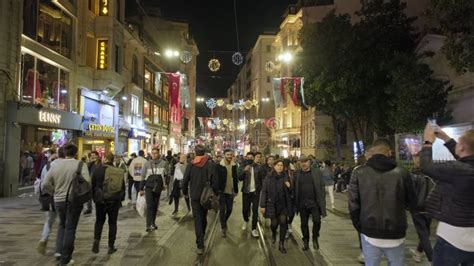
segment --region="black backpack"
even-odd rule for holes
[[[80,206],[92,199],[92,188],[90,183],[86,181],[82,175],[83,162],[80,161],[74,177],[68,189],[66,198],[66,202],[75,207]]]
[[[154,193],[160,193],[164,188],[163,176],[154,172],[154,167],[155,169],[156,164],[153,164],[153,166],[150,162],[152,174],[146,179],[146,184],[145,182],[146,187],[151,188]]]
[[[429,177],[425,175],[421,174],[411,174],[418,200],[417,203],[417,210],[420,212],[424,212],[426,208],[426,206],[427,198],[434,192],[436,185],[436,183]]]

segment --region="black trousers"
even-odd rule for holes
[[[161,192],[159,193],[155,193],[152,188],[146,187],[145,190],[145,197],[147,205],[146,222],[146,226],[147,228],[151,226],[156,226],[155,220],[156,220]]]
[[[417,248],[418,252],[422,252],[424,251],[429,261],[432,261],[433,253],[433,249],[430,242],[429,238],[430,234],[431,219],[427,215],[421,214],[418,212],[413,212],[412,215],[413,220],[419,240],[419,244]]]
[[[219,216],[222,230],[223,229],[227,229],[227,221],[231,214],[233,209],[233,205],[234,195],[232,194],[220,193],[219,202],[220,200],[220,207]]]
[[[313,239],[317,239],[319,236],[320,231],[321,227],[321,219],[320,214],[319,207],[315,206],[317,207],[308,208],[304,207],[300,207],[301,229],[303,236],[303,240],[308,242],[310,238],[309,233],[309,217],[311,216],[313,224],[312,233],[312,235]]]
[[[56,247],[56,252],[61,254],[61,264],[67,264],[71,259],[74,248],[75,236],[77,227],[83,206],[69,206],[64,202],[56,202],[55,205],[56,211],[59,217],[60,222],[59,223],[57,236]]]
[[[128,198],[131,202],[132,198],[132,189],[134,185],[134,180],[130,178],[128,180],[128,185],[127,190],[128,194]]]
[[[192,200],[191,203],[192,211],[194,220],[196,239],[197,248],[204,248],[204,238],[206,230],[207,224],[207,216],[208,210],[202,207],[199,200]]]
[[[179,180],[174,180],[171,193],[170,196],[173,200],[174,202],[174,211],[178,211],[179,207],[179,202],[181,193],[180,182]]]
[[[94,240],[100,240],[101,238],[102,232],[105,221],[108,215],[109,234],[108,239],[108,243],[109,247],[114,247],[117,231],[117,222],[119,210],[121,205],[121,201],[109,201],[111,202],[100,203],[96,203],[96,218],[94,234]]]
[[[260,194],[256,192],[253,192],[249,193],[242,193],[243,195],[243,217],[245,222],[249,221],[250,214],[250,210],[252,210],[252,230],[255,230],[257,226],[258,218],[259,213],[258,215],[259,198]]]
[[[279,229],[280,237],[280,242],[284,243],[287,230],[288,230],[288,219],[287,215],[283,214],[279,214],[281,215],[278,215],[274,218],[271,219],[271,229],[273,237],[276,237],[276,231],[278,226],[280,226],[280,231]]]
[[[139,197],[138,196],[138,192],[140,191],[140,187],[141,181],[133,181],[133,185],[135,188],[136,193],[135,194],[135,198]]]

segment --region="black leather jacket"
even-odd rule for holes
[[[463,227],[474,227],[474,156],[460,158],[456,161],[441,163],[433,163],[432,158],[432,147],[424,147],[420,153],[420,162],[422,171],[436,181],[437,186],[431,196],[427,198],[426,208],[431,217],[454,226]],[[452,139],[444,144],[456,158],[457,157],[454,153],[456,142]]]
[[[254,175],[256,192],[258,195],[262,189],[263,181],[265,178],[265,174],[261,167],[255,163],[250,166],[254,169]],[[249,193],[250,191],[251,171],[244,171],[239,175],[239,180],[243,181],[242,192],[245,193]]]
[[[349,187],[349,209],[351,218],[354,225],[357,230],[369,237],[383,239],[399,239],[405,237],[407,226],[406,208],[413,210],[416,208],[417,199],[412,180],[409,173],[403,168],[397,166],[395,161],[385,156],[376,154],[369,159],[366,165],[354,169]]]

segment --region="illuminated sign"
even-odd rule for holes
[[[137,129],[133,128],[132,131],[131,137],[136,138],[140,137],[143,138],[148,138],[152,136],[149,134],[145,131],[144,131]]]
[[[38,114],[39,120],[39,121],[45,123],[55,124],[57,125],[61,123],[61,115],[44,111],[39,111],[39,116]]]
[[[108,45],[108,40],[98,40],[98,52],[97,67],[100,71],[101,70],[107,69],[107,63]]]
[[[88,127],[89,127],[89,131],[100,131],[108,133],[114,133],[114,127],[112,126],[107,125],[93,124],[89,124]]]
[[[106,14],[107,16],[109,11],[108,8],[108,0],[100,0],[99,7],[99,11],[100,15],[106,16]]]

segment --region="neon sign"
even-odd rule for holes
[[[57,125],[61,123],[61,115],[44,111],[39,111],[39,115],[38,117],[40,122],[46,123],[55,124]]]
[[[108,40],[98,40],[98,54],[97,67],[100,71],[101,70],[107,69],[107,63],[108,45]]]

